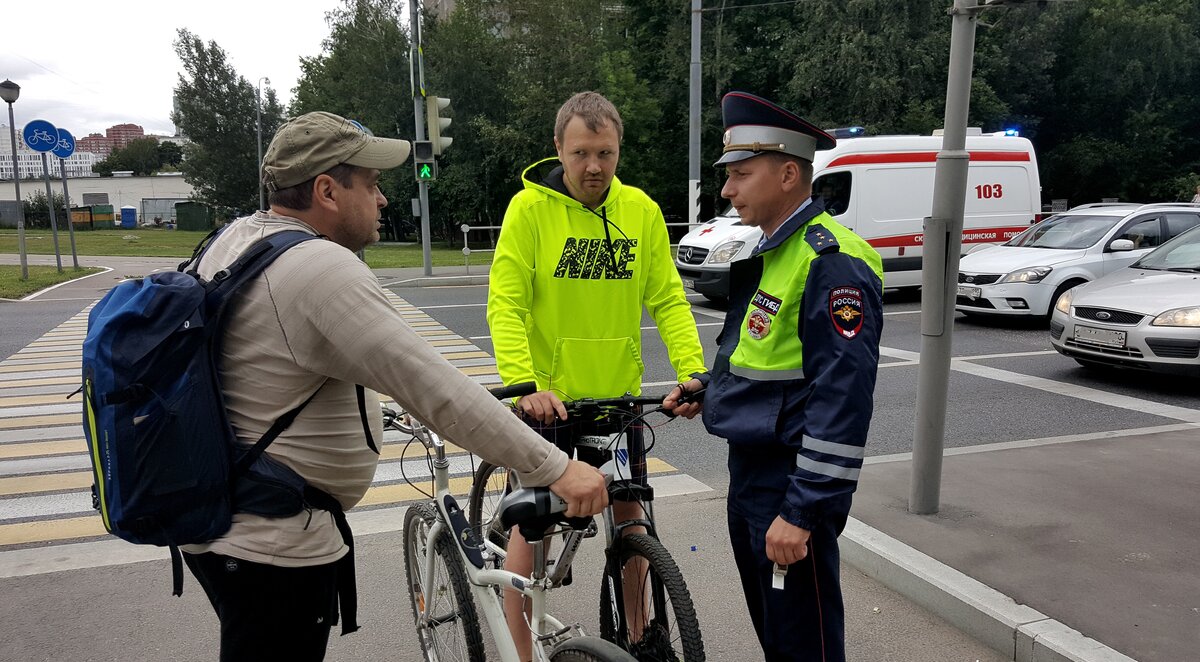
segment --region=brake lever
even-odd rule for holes
[[[703,403],[706,387],[702,387],[694,391],[688,391],[681,389],[683,392],[676,401],[676,407],[693,403]],[[663,414],[672,420],[678,416],[672,411],[668,411],[664,406],[660,405],[653,411]]]

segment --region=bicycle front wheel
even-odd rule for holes
[[[656,538],[643,534],[628,534],[614,541],[605,570],[601,592],[600,617],[601,637],[617,644],[641,662],[700,662],[705,660],[704,646],[691,597],[681,573],[669,553]],[[624,598],[627,591],[634,592],[629,599]]]
[[[496,514],[501,499],[511,491],[508,468],[482,461],[476,471],[468,497],[467,508],[468,521],[470,526],[482,540],[488,541],[503,550],[507,548],[509,532],[501,527]],[[503,559],[497,556],[493,559],[494,567],[501,567]]]
[[[429,531],[437,518],[437,511],[431,503],[424,503],[409,507],[404,518],[404,560],[414,619],[425,660],[429,662],[444,662],[448,661],[481,662],[486,659],[478,618],[461,557],[445,529],[435,540],[428,540]],[[425,571],[427,563],[433,568],[431,580],[427,586]]]
[[[560,644],[551,652],[550,657],[551,662],[637,662],[635,658],[619,647],[612,643],[596,637],[585,636],[572,638]]]

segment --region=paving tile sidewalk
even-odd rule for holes
[[[907,460],[870,464],[864,468],[852,515],[862,522],[1100,643],[1143,662],[1194,660],[1200,647],[1200,531],[1197,504],[1200,482],[1200,426],[1175,431],[952,455],[944,459],[940,512],[920,517],[907,512],[911,463]],[[1071,659],[1119,659],[1105,652]]]

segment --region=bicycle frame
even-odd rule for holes
[[[529,578],[504,570],[481,567],[472,556],[471,549],[478,555],[481,548],[468,543],[474,541],[472,536],[456,535],[451,523],[461,518],[463,525],[458,531],[470,532],[461,509],[449,490],[449,461],[446,457],[444,443],[436,433],[415,420],[408,424],[399,423],[398,418],[395,423],[398,429],[413,436],[436,455],[433,460],[435,496],[434,503],[440,515],[429,529],[428,540],[433,541],[444,533],[449,533],[466,572],[472,593],[489,626],[501,660],[505,662],[521,662],[504,616],[500,593],[494,589],[516,591],[529,600],[531,607],[530,628],[533,634],[535,660],[548,662],[547,649],[565,638],[586,634],[578,623],[567,626],[546,611],[547,592],[557,584],[546,573],[546,540],[534,543],[534,572]],[[582,532],[572,531],[579,536],[574,545],[567,545],[555,564],[555,572],[568,568],[583,536]],[[421,569],[424,587],[433,585],[435,556],[430,545]],[[421,618],[426,622],[431,620],[431,600],[425,600]]]

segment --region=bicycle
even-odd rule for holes
[[[651,413],[666,413],[659,407],[638,415],[637,406],[660,404],[664,398],[626,395],[618,398],[577,400],[563,403],[578,432],[573,441],[581,460],[601,466],[601,471],[615,477],[609,487],[610,504],[604,511],[606,554],[600,601],[600,637],[618,645],[642,662],[665,661],[699,662],[705,659],[703,641],[691,597],[680,570],[657,536],[652,509],[653,488],[633,481],[629,466],[645,459],[647,448],[627,448],[628,430]],[[483,461],[477,470],[468,497],[468,520],[474,534],[484,542],[485,559],[495,568],[501,567],[505,556],[510,528],[499,515],[504,502],[511,498],[512,484],[507,469]],[[642,608],[650,612],[643,620],[640,638],[631,629],[625,605],[624,587],[631,585],[644,587],[649,583],[649,596]],[[611,503],[615,499],[639,502],[646,518],[615,523]],[[594,524],[589,528],[572,527],[565,532],[564,553],[573,554],[583,538],[596,536]],[[542,539],[543,543],[558,532],[528,527],[520,529],[526,540]],[[556,565],[550,579],[558,586],[569,581],[570,568]],[[646,533],[621,533],[629,527],[645,527]],[[682,403],[698,396],[691,393]]]
[[[535,568],[529,577],[486,566],[480,542],[474,537],[464,513],[449,490],[449,463],[441,437],[405,412],[383,408],[384,427],[409,434],[434,454],[432,465],[435,491],[432,500],[408,507],[404,519],[404,562],[414,620],[426,662],[457,660],[479,662],[486,659],[482,633],[474,600],[478,600],[502,662],[520,662],[504,618],[499,588],[515,589],[531,601],[535,660],[542,662],[635,662],[634,658],[616,645],[597,637],[587,636],[579,624],[565,625],[546,611],[546,593],[554,587],[545,574],[548,566],[569,567],[574,550],[565,550],[556,562],[547,562],[545,544],[535,545]],[[512,506],[503,510],[506,522],[518,526],[557,519],[567,505],[545,487],[514,492]],[[491,390],[497,398],[518,397],[535,391],[533,383]]]

